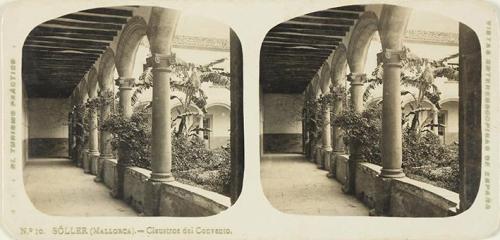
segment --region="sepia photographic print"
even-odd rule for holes
[[[92,9],[69,14],[45,22],[33,29],[24,42],[22,74],[24,92],[23,107],[27,121],[27,154],[24,169],[24,182],[27,193],[36,208],[47,214],[70,216],[204,216],[216,214],[228,208],[240,192],[231,193],[232,156],[230,142],[231,128],[238,120],[231,121],[231,65],[230,52],[230,29],[225,25],[206,19],[180,15],[180,11],[157,7],[128,6]]]
[[[463,24],[443,16],[391,5],[352,5],[305,14],[279,24],[268,32],[261,48],[261,75],[263,126],[261,178],[265,194],[274,207],[288,213],[319,215],[372,215],[418,217],[448,217],[467,210],[475,199],[481,177],[481,54],[479,41],[473,30]]]
[[[128,0],[85,1],[15,0],[0,2],[0,43],[2,139],[1,194],[2,225],[0,239],[496,239],[500,225],[499,114],[495,103],[499,101],[499,37],[498,4],[480,0],[470,1],[313,0],[309,1],[259,0],[186,1]]]

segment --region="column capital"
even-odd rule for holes
[[[377,54],[377,63],[384,63],[383,67],[402,67],[401,62],[403,60],[407,59],[407,55],[405,50],[399,50],[386,48],[385,50]]]
[[[128,89],[132,89],[132,86],[133,88],[135,82],[135,78],[129,78],[119,77],[119,78],[115,80],[116,85],[118,85],[120,90],[122,89],[126,90]]]
[[[351,73],[347,75],[348,80],[351,84],[352,85],[363,85],[366,79],[366,74],[364,73]]]
[[[170,66],[173,65],[177,64],[177,59],[175,54],[169,54],[171,55],[157,53],[153,53],[152,56],[146,59],[147,65],[153,67],[153,69],[159,70],[170,71]]]

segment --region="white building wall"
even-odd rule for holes
[[[435,78],[435,83],[441,93],[440,97],[442,102],[453,100],[457,104],[447,104],[441,109],[446,111],[447,115],[446,120],[446,125],[444,136],[445,143],[450,144],[458,140],[458,93],[459,81],[451,81],[443,77]],[[409,48],[412,53],[420,57],[432,60],[439,60],[452,55],[458,53],[458,46],[454,46],[424,43],[404,43],[405,46]],[[381,50],[381,44],[376,35],[371,43],[368,51],[365,72],[368,78],[372,78],[372,73],[377,65],[377,55]],[[366,102],[369,102],[374,99],[382,99],[382,85],[381,85],[372,90],[370,99]],[[404,96],[402,100],[403,107],[409,102],[413,100],[411,96]],[[404,89],[414,93],[418,92],[417,88],[408,87]],[[458,63],[458,58],[450,60],[451,62]],[[403,110],[408,113],[408,107]]]
[[[302,111],[304,102],[304,98],[302,94],[263,94],[263,142],[264,152],[302,152]]]

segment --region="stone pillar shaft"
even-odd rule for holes
[[[111,145],[111,134],[107,131],[101,131],[101,144],[100,153],[102,158],[111,158],[113,157]],[[109,118],[111,114],[111,103],[108,104],[104,104],[100,109],[101,113],[101,117],[100,115],[101,122],[103,122]]]
[[[131,101],[132,91],[134,84],[135,79],[120,76],[116,81],[116,83],[119,87],[119,104],[121,113],[124,118],[130,118],[133,112]],[[127,147],[121,144],[118,147],[118,156],[117,169],[116,174],[114,180],[115,185],[111,193],[113,197],[118,198],[123,198],[124,176],[125,170],[129,162],[129,156]]]
[[[355,112],[360,113],[363,111],[363,85],[366,78],[366,74],[362,73],[352,73],[348,75],[348,81],[349,81],[351,85],[350,89],[351,93],[351,102],[352,108]]]
[[[151,181],[173,181],[174,178],[171,172],[172,166],[172,143],[171,134],[170,89],[171,70],[167,67],[173,63],[175,57],[154,53],[152,57],[148,60],[152,62],[153,68],[153,87],[152,116],[152,156],[151,167],[152,171],[151,176]]]
[[[90,114],[89,121],[89,152],[93,154],[99,154],[98,145],[98,129],[97,116],[97,112],[98,111],[94,110],[89,113]]]
[[[403,52],[399,50],[386,49],[378,56],[383,58],[383,66],[384,70],[383,77],[383,98],[382,121],[382,164],[381,177],[390,178],[404,177],[404,174],[402,170],[402,138],[401,115],[401,98],[400,87],[401,61],[404,57]]]
[[[133,92],[132,91],[135,79],[134,78],[120,77],[117,80],[119,88],[119,103],[122,115],[126,118],[130,118],[133,112],[131,99],[132,97]]]
[[[331,131],[330,118],[331,120],[330,113],[330,108],[331,107],[327,106],[324,111],[323,114],[323,128],[322,135],[323,145],[323,149],[327,151],[331,151],[332,150],[331,141]]]
[[[341,128],[339,127],[333,127],[332,131],[333,145],[333,150],[334,152],[339,153],[344,152],[344,143],[341,134]],[[343,110],[343,106],[342,101],[336,101],[333,105],[333,111],[334,115],[339,115]]]
[[[330,158],[332,150],[331,139],[330,110],[330,106],[326,106],[322,113],[323,123],[321,127],[322,127],[322,151],[323,149],[322,156],[323,154],[322,159],[323,158],[318,167],[322,169],[326,168],[329,169],[330,167]]]

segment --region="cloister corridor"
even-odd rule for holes
[[[369,209],[353,196],[345,194],[341,191],[342,186],[338,181],[326,177],[327,171],[322,169],[318,169],[315,164],[306,160],[303,154],[265,154],[262,159],[261,164],[261,179],[264,192],[270,203],[277,209],[285,213],[312,215],[341,216],[368,216]]]
[[[46,214],[61,216],[137,216],[136,212],[124,202],[119,199],[111,198],[110,191],[104,184],[94,182],[95,175],[86,174],[79,168],[74,165],[69,159],[63,158],[40,158],[38,159],[30,159],[26,164],[24,176],[25,189],[34,206],[40,211]]]

